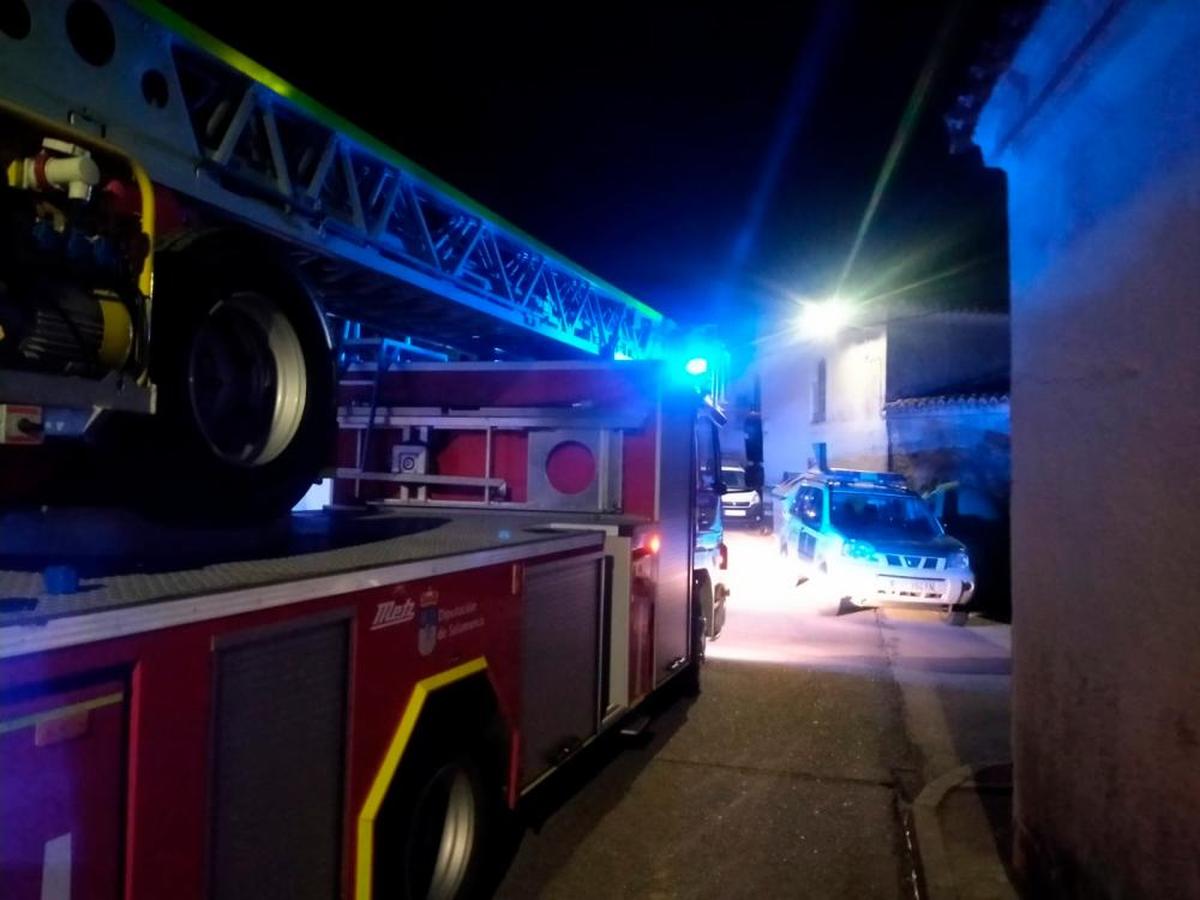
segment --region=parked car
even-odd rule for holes
[[[753,527],[762,527],[766,523],[762,490],[749,487],[746,482],[744,468],[739,465],[722,465],[722,475],[725,491],[721,498],[723,516],[727,525],[732,526],[743,524]]]
[[[967,622],[967,609],[975,590],[975,578],[965,544],[946,534],[923,498],[906,487],[902,475],[852,470],[813,470],[800,477],[785,491],[781,551],[796,562],[793,570],[798,581],[811,582],[811,589],[818,592],[823,613],[837,614],[859,608],[881,606],[915,607],[940,610],[949,624],[962,625]]]

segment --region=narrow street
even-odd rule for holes
[[[658,714],[639,737],[608,739],[534,800],[528,830],[497,896],[524,897],[912,897],[914,871],[906,809],[925,783],[959,766],[1003,760],[1009,757],[1009,627],[974,618],[966,629],[946,626],[933,613],[863,611],[835,618],[820,617],[802,588],[789,587],[772,537],[729,534],[732,593],[725,632],[709,649],[702,697],[678,701]]]

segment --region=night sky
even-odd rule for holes
[[[752,328],[756,314],[779,315],[800,297],[824,297],[835,290],[898,124],[928,60],[937,59],[925,104],[841,293],[854,298],[892,294],[935,306],[1005,307],[1003,180],[969,155],[950,157],[942,116],[996,18],[999,2],[853,2],[704,5],[661,3],[575,5],[343,4],[316,14],[298,14],[299,4],[256,5],[253,22],[241,15],[246,3],[174,0],[169,5],[572,259],[678,319]]]

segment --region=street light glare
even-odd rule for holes
[[[798,321],[798,328],[803,336],[819,339],[828,339],[833,337],[848,323],[850,316],[850,307],[842,300],[836,297],[820,302],[807,302],[803,305]]]

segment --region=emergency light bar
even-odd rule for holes
[[[907,488],[907,482],[904,476],[898,473],[837,469],[832,469],[822,474],[832,483],[860,483],[877,484],[882,486]]]

